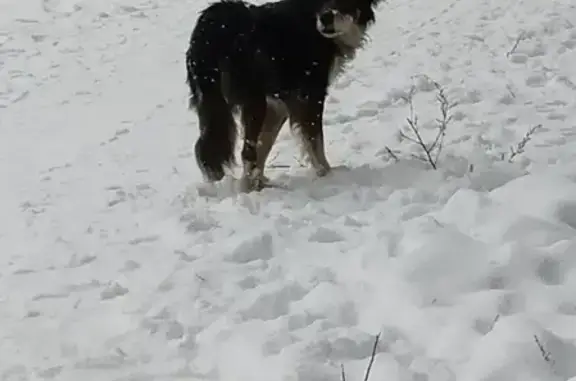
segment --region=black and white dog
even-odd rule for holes
[[[237,0],[221,0],[203,9],[192,33],[186,56],[187,82],[190,88],[190,108],[196,109],[199,121],[200,134],[195,146],[196,160],[206,180],[217,181],[224,177],[224,167],[233,165],[237,131],[234,116],[238,111],[245,132],[241,155],[243,164],[242,191],[260,190],[265,184],[264,167],[270,151],[284,122],[289,118],[291,128],[299,133],[303,146],[317,175],[324,176],[332,169],[325,155],[323,131],[323,116],[325,100],[330,83],[363,44],[366,30],[375,20],[374,8],[380,0],[284,0],[256,5]]]

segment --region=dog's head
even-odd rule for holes
[[[325,0],[321,8],[316,16],[316,25],[318,30],[324,37],[351,41],[355,35],[362,35],[368,25],[374,21],[374,8],[380,0]]]

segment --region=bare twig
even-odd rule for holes
[[[437,168],[436,164],[432,157],[428,146],[427,146],[419,132],[418,117],[415,113],[413,101],[413,97],[417,88],[413,85],[408,95],[404,99],[409,105],[409,116],[406,120],[411,131],[414,134],[415,138],[411,137],[407,135],[402,131],[400,133],[402,138],[410,141],[419,145],[423,148],[425,154],[428,161],[434,169],[438,169]]]
[[[397,163],[399,160],[398,156],[387,146],[385,146],[385,149],[389,156],[393,158]]]
[[[492,322],[490,329],[491,332],[494,328],[496,324],[500,318],[500,314],[497,314]]]
[[[440,107],[441,117],[435,120],[437,121],[439,130],[435,140],[430,147],[430,151],[436,149],[435,163],[437,163],[441,152],[442,152],[444,139],[448,125],[452,121],[453,117],[450,112],[453,108],[457,106],[457,102],[450,103],[445,93],[445,91],[438,82],[433,81],[434,84],[438,91],[437,100]]]
[[[274,162],[278,157],[279,155],[279,153],[277,150],[272,157],[267,160],[272,166]]]
[[[523,31],[517,38],[513,46],[509,52],[506,55],[507,58],[515,52],[519,45],[521,41],[525,39],[525,34]]]
[[[400,135],[403,140],[406,140],[411,142],[412,143],[420,145],[421,144],[418,140],[407,135],[402,131],[400,131]]]
[[[517,147],[510,147],[510,155],[508,161],[509,162],[511,163],[517,156],[525,152],[525,148],[527,144],[531,139],[533,134],[540,128],[543,126],[541,124],[531,127],[521,140],[516,146]]]
[[[423,162],[429,162],[429,160],[425,157],[419,156],[415,154],[411,154],[411,157],[417,160],[419,160]]]
[[[290,168],[291,166],[287,164],[272,164],[267,167],[269,168],[276,168],[274,169],[283,168]]]
[[[418,118],[414,110],[413,97],[415,93],[415,87],[413,86],[408,94],[404,99],[408,104],[410,109],[407,121],[409,129],[413,136],[410,136],[405,132],[401,130],[400,135],[401,138],[416,144],[421,147],[424,152],[424,157],[413,155],[417,159],[427,162],[431,165],[433,169],[437,169],[437,164],[442,150],[447,128],[453,117],[450,111],[458,104],[449,102],[447,95],[441,85],[435,81],[431,80],[438,92],[436,99],[439,105],[440,111],[440,117],[436,121],[438,131],[432,143],[427,144],[422,137],[419,130]]]
[[[511,98],[516,98],[516,95],[512,88],[512,87],[509,83],[508,85],[507,83],[506,88],[511,96],[513,97]]]
[[[270,159],[266,160],[271,163],[266,166],[269,168],[276,168],[274,169],[283,168],[290,168],[291,166],[287,164],[274,164],[274,160],[280,155],[277,151],[274,156]],[[300,167],[306,167],[305,158],[294,156],[295,161],[297,162]]]
[[[378,335],[376,335],[371,356],[366,372],[364,379],[364,381],[368,381],[371,371],[372,367],[375,357],[379,340],[380,336],[380,332]]]
[[[306,167],[309,160],[308,156],[306,155],[301,155],[300,157],[294,156],[295,161],[296,160],[300,167]]]
[[[552,365],[554,365],[554,361],[553,360],[550,352],[546,350],[544,346],[536,335],[533,335],[536,345],[537,345],[544,360]]]

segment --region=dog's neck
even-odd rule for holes
[[[353,58],[356,51],[358,49],[362,46],[365,40],[365,35],[366,29],[357,25],[353,25],[348,32],[338,36],[333,39],[342,54],[343,58]]]
[[[365,40],[365,28],[354,25],[347,33],[337,36],[333,40],[338,50],[338,54],[334,59],[329,76],[329,83],[333,83],[343,71],[347,62],[351,61],[355,56],[357,50],[362,47]]]

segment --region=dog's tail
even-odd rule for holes
[[[253,22],[250,10],[243,2],[232,0],[225,0],[208,6],[201,14],[191,36],[189,48],[186,53],[187,82],[190,89],[189,107],[196,110],[199,120],[200,134],[195,146],[195,153],[197,162],[205,178],[211,181],[217,181],[223,178],[225,166],[235,165],[234,152],[237,134],[235,121],[233,117],[233,105],[227,101],[223,92],[222,77],[224,66],[229,66],[229,58],[243,51],[242,38],[248,36],[253,27]]]

